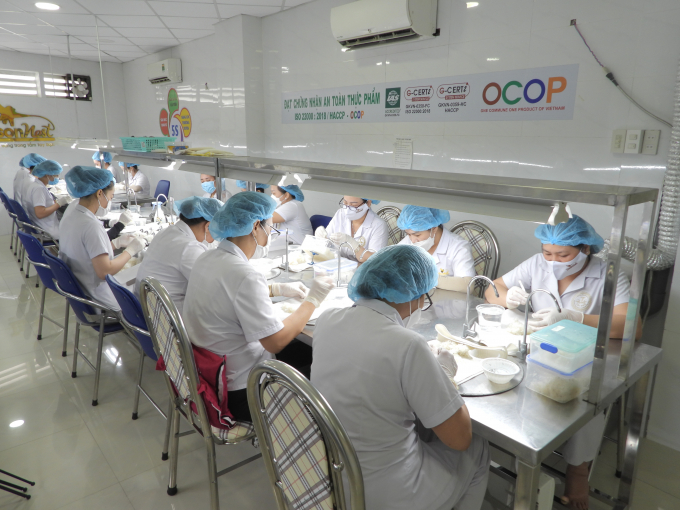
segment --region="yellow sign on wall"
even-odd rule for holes
[[[52,131],[56,129],[52,121],[39,115],[18,113],[12,106],[0,106],[0,143],[13,142],[50,141],[55,141]],[[19,119],[27,119],[29,118],[42,119],[46,122],[38,126],[33,122],[24,121]]]

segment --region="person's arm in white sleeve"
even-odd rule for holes
[[[275,211],[272,218],[273,223],[277,223],[278,224],[293,221],[297,216],[297,208],[293,200],[278,207]]]
[[[618,276],[617,289],[615,299],[615,305],[613,310],[612,321],[610,332],[610,338],[617,339],[623,338],[623,336],[628,308],[628,302],[630,294],[630,283],[624,272],[620,271]],[[599,323],[600,315],[589,315],[584,315],[583,324],[597,328]],[[642,322],[638,314],[636,334],[636,340],[640,340],[642,333]]]
[[[517,301],[519,298],[520,304],[525,304],[520,301],[526,298],[527,293],[531,291],[532,281],[530,269],[533,257],[526,260],[512,270],[501,277],[493,281],[500,296],[496,297],[492,287],[490,285],[485,292],[485,297],[488,302],[492,304],[498,304],[507,308],[510,304],[514,308],[518,307]],[[520,280],[526,291],[521,291]],[[508,293],[510,292],[511,301],[508,303]]]
[[[363,263],[375,253],[387,246],[388,240],[388,229],[387,224],[383,221],[378,221],[374,220],[374,225],[377,223],[373,228],[370,238],[366,240],[366,247],[359,247],[355,252],[356,259],[359,263]]]
[[[49,216],[58,210],[60,206],[50,198],[49,201],[53,202],[52,204],[48,204],[48,199],[49,193],[35,186],[31,189],[30,200],[34,207],[34,214],[39,219],[43,219]]]

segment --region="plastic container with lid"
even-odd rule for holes
[[[314,273],[315,277],[324,276],[330,276],[335,280],[337,279],[338,263],[337,259],[330,260],[314,264]],[[341,284],[346,284],[350,281],[358,266],[358,263],[349,259],[341,258]]]
[[[593,361],[596,342],[597,329],[592,327],[567,320],[563,320],[553,325],[544,328],[534,333],[528,337],[531,355],[534,360],[554,369],[567,373],[571,373]]]
[[[589,387],[593,363],[592,361],[576,370],[571,372],[564,372],[557,370],[535,360],[531,354],[527,358],[527,371],[525,381],[526,386],[531,390],[543,395],[559,403],[566,403],[574,399],[586,391]]]

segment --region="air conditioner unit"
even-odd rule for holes
[[[437,0],[360,0],[331,9],[331,26],[334,37],[343,46],[348,49],[402,40],[409,40],[435,36],[436,30]]]
[[[172,83],[178,83],[182,82],[181,60],[174,58],[170,58],[151,64],[147,65],[148,80],[153,84]]]

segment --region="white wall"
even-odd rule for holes
[[[248,130],[247,117],[264,105],[264,145],[267,157],[392,167],[392,145],[397,134],[414,136],[414,172],[420,169],[477,174],[655,187],[661,188],[669,144],[669,129],[635,109],[607,80],[569,22],[575,17],[593,49],[632,95],[657,114],[670,120],[680,46],[680,4],[675,0],[599,0],[483,0],[477,8],[467,9],[463,0],[439,0],[439,38],[343,53],[330,32],[330,9],[346,0],[318,0],[262,19],[260,40],[251,36],[261,28],[230,20],[218,26],[218,34],[124,65],[130,129],[133,134],[158,133],[158,115],[168,87],[150,86],[145,77],[145,64],[171,55],[182,58],[187,99],[195,126],[191,144],[229,147],[237,154],[247,154],[259,140],[258,130]],[[575,63],[580,64],[575,113],[572,121],[407,123],[285,125],[281,123],[281,93],[314,89]],[[673,425],[680,420],[678,375],[680,323],[670,317],[664,340],[668,350],[658,381],[650,436],[680,449],[680,440],[674,436]],[[452,222],[472,217],[488,224],[498,236],[502,246],[502,273],[537,251],[532,224],[487,217],[481,213],[475,216],[452,213]],[[659,156],[610,154],[611,131],[619,128],[662,129]],[[611,209],[574,205],[574,211],[589,219],[606,238],[611,224]],[[336,195],[309,192],[305,203],[309,213],[333,214],[340,194]],[[196,174],[173,173],[173,193],[179,198],[201,191]],[[260,72],[255,54],[262,51],[263,100],[259,100],[252,77]],[[639,225],[638,210],[631,211],[629,232],[634,233]],[[678,308],[680,284],[674,286],[672,307]],[[153,181],[169,172],[148,169]],[[240,43],[226,37],[244,30]],[[469,160],[514,161],[519,163],[474,162]],[[544,166],[531,168],[518,162]]]
[[[90,76],[91,80],[93,101],[77,101],[75,107],[72,100],[43,96],[39,98],[5,94],[0,94],[0,105],[5,106],[12,105],[18,112],[41,115],[51,120],[55,125],[54,138],[94,138],[105,139],[107,135],[104,120],[104,104],[99,63],[74,59],[70,68],[68,59],[55,57],[50,60],[48,56],[8,51],[0,51],[0,68],[15,70],[61,73],[71,72]],[[92,164],[92,151],[70,149],[68,144],[59,144],[53,141],[54,147],[22,147],[17,144],[0,144],[0,186],[12,197],[12,183],[17,170],[19,160],[29,152],[36,152],[48,159],[53,159],[68,166],[65,171],[78,164]],[[122,64],[104,63],[103,67],[109,131],[110,139],[120,141],[117,137],[127,135],[127,117],[125,107],[125,93],[122,77]],[[8,217],[3,213],[0,217],[0,235],[9,234],[11,226]]]

